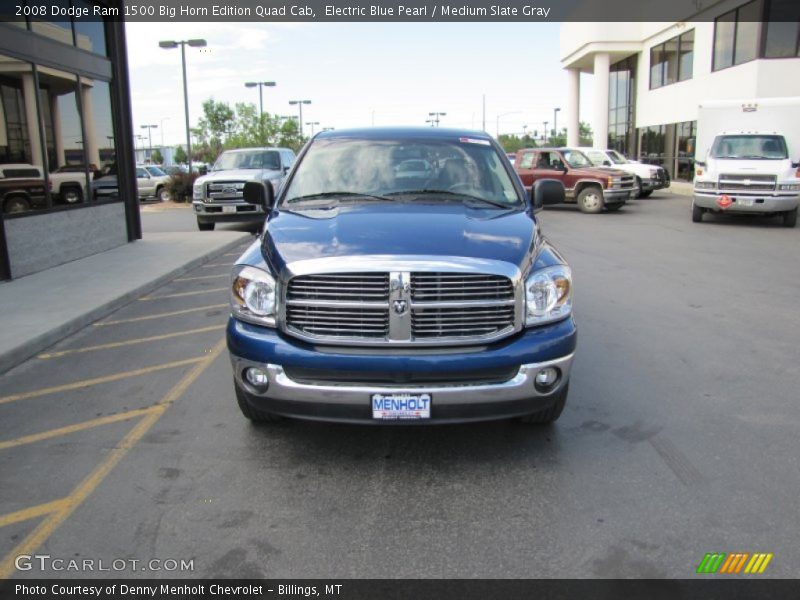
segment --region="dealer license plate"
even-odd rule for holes
[[[740,206],[749,207],[753,206],[754,202],[754,199],[750,198],[737,198],[736,203],[736,204]]]
[[[431,394],[419,394],[402,393],[390,394],[382,394],[376,393],[371,396],[373,419],[386,420],[413,419],[430,419]]]
[[[234,206],[223,206],[222,208],[222,212],[225,213],[236,213],[238,207]]]

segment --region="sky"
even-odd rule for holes
[[[148,135],[141,125],[155,124],[152,143],[174,145],[185,141],[180,50],[165,50],[158,47],[159,40],[205,38],[209,44],[205,49],[187,47],[187,70],[191,126],[202,115],[201,103],[210,97],[227,103],[250,102],[258,105],[258,88],[245,88],[245,81],[276,81],[276,87],[264,88],[264,111],[277,115],[297,115],[297,107],[287,104],[291,99],[309,99],[313,103],[303,107],[303,120],[338,129],[374,125],[425,125],[431,111],[446,112],[440,126],[482,129],[482,97],[486,97],[486,130],[495,136],[499,118],[500,134],[541,130],[546,119],[552,129],[554,107],[566,108],[567,77],[559,62],[559,23],[126,23],[134,125],[138,134]],[[581,77],[581,120],[590,120],[591,76]],[[558,115],[560,127],[566,123],[563,111]]]

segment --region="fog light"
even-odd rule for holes
[[[546,367],[541,369],[536,373],[534,381],[537,389],[544,392],[549,391],[557,382],[560,375],[559,370],[553,367]]]
[[[252,367],[245,370],[245,377],[248,382],[255,387],[261,390],[266,389],[269,383],[269,380],[267,372],[257,367]]]

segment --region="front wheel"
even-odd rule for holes
[[[521,422],[528,424],[548,425],[556,421],[560,416],[565,406],[568,394],[569,382],[567,382],[559,392],[555,396],[555,400],[554,404],[546,409],[527,415],[520,417]]]
[[[798,208],[783,213],[782,218],[782,223],[784,227],[792,228],[796,226],[798,212]]]
[[[595,214],[601,212],[604,206],[602,189],[595,186],[590,186],[583,189],[579,194],[577,198],[577,203],[580,210],[585,213]]]
[[[66,188],[62,190],[62,195],[63,201],[67,204],[76,204],[82,202],[82,191],[78,188]]]
[[[644,191],[641,191],[639,197],[642,198],[646,198],[650,196],[653,192],[653,190],[648,190]]]
[[[215,223],[213,222],[205,222],[198,220],[197,222],[197,226],[200,231],[213,231],[215,227]]]
[[[704,213],[704,209],[700,207],[693,203],[692,206],[692,220],[694,223],[698,223],[702,221],[702,218]]]
[[[30,209],[30,204],[26,198],[22,196],[13,196],[13,197],[6,199],[3,205],[3,209],[5,213],[11,214],[24,212]]]
[[[639,198],[643,197],[642,182],[640,177],[637,176],[635,177],[636,193],[634,197]]]
[[[624,203],[616,203],[618,204],[606,205],[606,209],[610,212],[614,212],[619,210],[620,209],[624,206]]]
[[[156,195],[161,202],[167,202],[171,199],[171,195],[165,187],[161,187],[156,190]]]

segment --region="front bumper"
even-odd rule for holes
[[[646,192],[649,191],[653,191],[663,189],[669,187],[670,183],[669,179],[649,179],[641,178],[641,190]]]
[[[261,221],[266,217],[262,207],[251,204],[242,202],[221,204],[212,204],[197,200],[193,200],[192,204],[194,213],[201,222],[227,222],[250,221]],[[231,210],[231,206],[236,212],[224,212],[224,210]]]
[[[796,208],[800,200],[800,196],[796,193],[780,193],[772,192],[739,194],[734,192],[728,193],[716,191],[710,192],[695,190],[693,195],[695,205],[702,208],[720,212],[753,213],[773,213],[790,211]],[[728,208],[723,209],[718,205],[717,200],[723,194],[727,195],[733,202]]]
[[[636,189],[604,189],[604,204],[610,204],[623,203],[630,199],[634,199],[636,194]]]
[[[315,346],[284,336],[274,330],[250,325],[233,319],[229,321],[227,335],[235,382],[252,406],[268,412],[304,419],[360,423],[403,424],[449,423],[500,419],[533,413],[548,408],[555,402],[557,393],[568,383],[577,337],[574,321],[569,318],[558,323],[524,331],[498,343],[472,348],[410,348],[379,351],[373,348],[356,349],[347,347]],[[390,394],[399,392],[431,394],[431,419],[415,421],[391,421],[373,420],[370,401],[372,394]],[[422,373],[435,381],[437,372],[443,373],[512,367],[513,373],[508,380],[490,383],[437,381],[433,383],[360,383],[356,380],[360,371],[367,382],[377,373],[396,375]],[[294,368],[322,369],[354,373],[356,381],[340,383],[332,381],[295,381],[286,373]],[[560,371],[559,381],[546,392],[540,392],[532,381],[538,370],[551,365]],[[243,375],[246,368],[256,366],[268,372],[269,384],[266,391],[260,392],[247,382]]]

